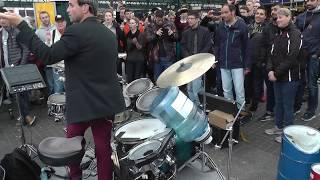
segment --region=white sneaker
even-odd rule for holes
[[[277,136],[275,139],[276,142],[281,143],[282,143],[282,136]]]
[[[279,129],[279,128],[275,126],[274,128],[268,129],[265,130],[265,133],[269,135],[281,135],[282,133],[282,129]]]
[[[5,99],[3,102],[3,104],[7,105],[11,105],[12,103],[13,102],[9,99]]]

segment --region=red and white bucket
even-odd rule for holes
[[[310,180],[320,180],[320,163],[315,163],[317,164],[313,164],[311,167]]]

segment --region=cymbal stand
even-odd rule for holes
[[[217,149],[221,149],[222,146],[229,134],[228,145],[228,153],[227,170],[227,180],[230,180],[231,176],[231,170],[232,156],[233,144],[238,142],[237,140],[233,139],[233,126],[236,121],[237,120],[239,116],[241,111],[245,105],[245,102],[243,102],[234,119],[231,125],[226,129],[227,131],[227,132],[224,137],[221,141],[219,145],[215,145],[216,150]]]
[[[20,148],[24,149],[29,154],[30,158],[33,152],[36,156],[37,154],[37,148],[30,144],[27,144],[25,139],[25,135],[23,125],[24,117],[22,115],[21,111],[21,107],[19,99],[20,99],[19,94],[19,93],[14,94],[16,95],[16,99],[18,107],[19,116],[17,120],[18,121],[17,125],[19,126],[19,129],[21,133],[20,136],[21,144]]]
[[[179,167],[178,171],[181,171],[185,166],[189,166],[190,168],[189,164],[190,164],[195,160],[199,158],[201,161],[201,171],[204,172],[208,172],[214,169],[217,173],[220,179],[223,180],[225,179],[222,173],[216,164],[210,156],[204,151],[205,147],[205,145],[204,143],[200,143],[200,147],[196,149],[197,153],[182,165]],[[203,74],[203,92],[204,90],[203,97],[203,110],[205,114],[206,112],[206,97],[205,92],[206,84],[206,76],[207,75]],[[207,162],[209,163],[207,167],[211,169],[209,171],[205,171],[204,167],[205,167]]]

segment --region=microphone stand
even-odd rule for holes
[[[21,111],[21,107],[19,99],[20,99],[19,94],[21,93],[17,93],[15,94],[18,108],[19,116],[17,119],[18,123],[17,124],[19,127],[20,132],[21,132],[20,136],[21,144],[20,148],[21,148],[25,149],[27,153],[29,153],[30,158],[32,153],[34,153],[36,156],[37,154],[37,150],[33,145],[29,144],[26,143],[24,130],[23,125],[24,117],[22,115]]]
[[[234,139],[233,138],[233,128],[234,124],[237,120],[241,112],[241,111],[245,105],[245,102],[243,102],[234,119],[232,123],[229,127],[226,128],[227,132],[222,140],[219,145],[215,145],[216,150],[217,149],[221,149],[223,144],[228,136],[229,134],[228,145],[228,153],[227,170],[227,180],[230,180],[231,176],[231,169],[232,157],[233,143],[238,143],[238,141]]]

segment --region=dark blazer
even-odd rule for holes
[[[116,36],[106,27],[102,24],[98,22],[96,17],[89,17],[82,22],[69,26],[59,41],[54,44],[50,47],[47,47],[35,34],[24,21],[17,26],[21,31],[18,37],[19,40],[26,44],[33,53],[46,64],[53,64],[62,60],[65,60],[65,72],[66,80],[65,84],[66,94],[66,118],[68,124],[83,122],[99,118],[109,117],[124,110],[124,100],[120,86],[116,76],[117,46]]]
[[[198,25],[198,27],[194,29],[190,28],[189,28],[182,33],[181,41],[181,45],[182,57],[184,58],[190,56],[194,54],[194,39],[196,32],[197,34],[197,52],[195,53],[208,53],[210,52],[212,43],[211,42],[211,34],[208,28]]]

